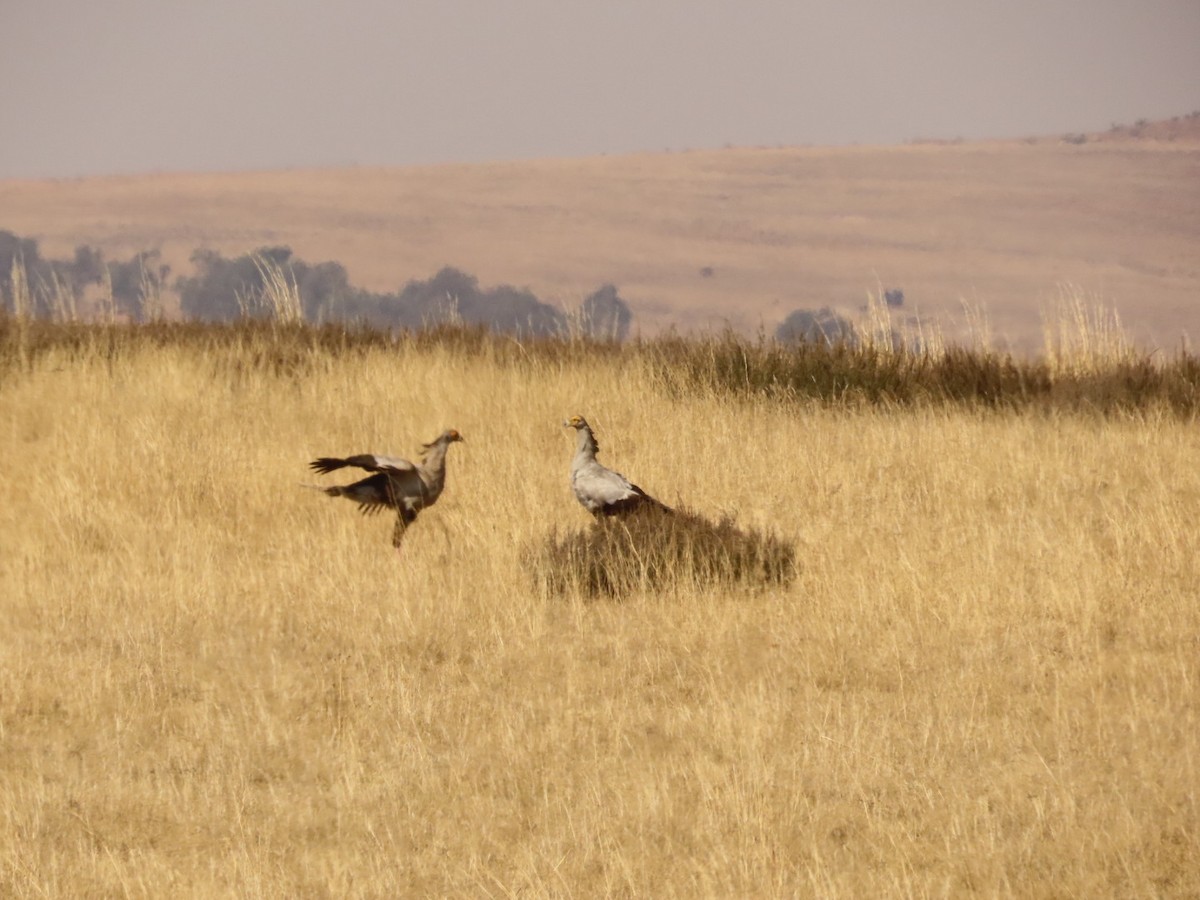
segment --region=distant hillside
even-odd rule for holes
[[[1018,347],[1040,347],[1043,320],[1064,293],[1119,310],[1122,321],[1136,339],[1175,347],[1183,334],[1200,335],[1200,141],[1193,139],[1200,117],[1118,127],[1104,134],[990,142],[842,148],[753,148],[494,164],[0,181],[0,228],[38,240],[45,255],[68,258],[81,243],[122,261],[151,249],[175,275],[190,275],[195,250],[237,257],[264,246],[288,246],[300,259],[338,262],[356,288],[393,294],[452,265],[486,284],[514,286],[559,309],[574,309],[600,285],[613,284],[632,310],[634,332],[732,326],[745,332],[771,331],[798,309],[855,317],[870,293],[903,292],[901,315],[939,321],[951,337],[985,329]]]
[[[1169,119],[1153,121],[1141,120],[1129,125],[1115,124],[1107,131],[1089,135],[1090,140],[1111,142],[1134,140],[1200,142],[1200,109],[1185,116],[1177,116]]]

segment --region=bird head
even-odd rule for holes
[[[451,428],[446,430],[436,439],[432,442],[422,445],[426,449],[431,448],[440,443],[447,444],[455,442],[463,442],[465,438],[455,429]]]
[[[563,427],[569,428],[573,428],[577,430],[587,428],[589,427],[587,422],[581,415],[574,415],[563,422]]]

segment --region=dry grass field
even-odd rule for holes
[[[1200,894],[1200,608],[1199,472],[1197,424],[1164,413],[1133,416],[1004,412],[934,405],[906,410],[733,399],[716,393],[671,391],[637,352],[509,356],[412,343],[355,354],[312,353],[283,368],[260,365],[255,345],[204,350],[182,342],[111,349],[99,341],[91,351],[50,353],[7,373],[0,385],[0,594],[5,631],[0,686],[0,894],[21,897],[634,897],[825,896],[1195,897]],[[593,420],[607,461],[667,502],[722,512],[795,541],[802,568],[788,588],[715,589],[687,584],[663,593],[597,601],[539,592],[522,558],[552,531],[588,527],[565,482],[573,439],[559,425],[573,411]],[[446,495],[415,524],[399,557],[389,546],[390,521],[359,518],[350,504],[303,489],[310,458],[371,450],[410,455],[447,425],[467,438],[451,450]]]
[[[141,176],[0,182],[0,227],[39,239],[47,255],[68,256],[78,243],[100,247],[113,259],[157,247],[178,274],[189,271],[188,256],[201,246],[235,257],[264,245],[287,244],[304,260],[343,262],[354,284],[376,291],[394,291],[410,279],[426,279],[445,264],[468,270],[486,286],[508,283],[531,288],[541,299],[573,308],[601,284],[613,281],[636,313],[636,326],[647,336],[670,326],[706,329],[729,322],[741,331],[769,330],[794,309],[827,307],[854,313],[879,288],[903,288],[910,309],[939,322],[951,337],[973,328],[964,321],[963,304],[986,311],[996,338],[1022,350],[1041,348],[1041,317],[1066,284],[1098,306],[1116,308],[1134,340],[1173,349],[1200,334],[1200,116],[1118,131],[1075,145],[1058,139],[852,148],[745,148],[604,158],[402,168]]]

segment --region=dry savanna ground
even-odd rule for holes
[[[1048,140],[837,148],[744,148],[603,158],[400,168],[141,176],[0,182],[0,227],[40,240],[46,255],[69,256],[78,243],[102,248],[112,259],[158,247],[177,273],[188,273],[190,253],[201,246],[235,257],[265,245],[286,244],[309,263],[333,259],[347,266],[352,283],[376,291],[394,291],[410,279],[426,279],[447,263],[467,270],[486,286],[507,283],[531,288],[543,300],[572,308],[603,283],[614,282],[636,314],[636,328],[649,335],[669,326],[709,329],[728,323],[745,332],[774,328],[791,310],[831,307],[851,316],[880,289],[904,289],[907,314],[938,322],[951,339],[975,330],[962,311],[985,312],[996,341],[1024,351],[1041,349],[1041,317],[1065,289],[1088,298],[1089,305],[1115,308],[1134,340],[1175,350],[1182,336],[1200,337],[1200,117],[1190,116],[1075,144]]]
[[[122,354],[48,355],[0,384],[0,584],[5,632],[0,684],[0,894],[23,897],[574,896],[1198,896],[1200,553],[1195,525],[1200,486],[1196,424],[1172,418],[836,408],[668,394],[648,368],[629,355],[509,364],[436,346],[342,358],[318,354],[289,373],[270,373],[235,355],[169,345]],[[564,478],[573,441],[558,423],[574,411],[593,419],[607,460],[667,501],[727,512],[796,541],[802,570],[789,587],[717,590],[696,584],[610,601],[546,595],[533,588],[522,554],[555,530],[587,527]],[[443,500],[420,518],[398,557],[389,546],[390,523],[303,488],[311,457],[371,450],[409,455],[446,425],[460,428]]]

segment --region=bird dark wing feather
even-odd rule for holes
[[[406,459],[369,454],[360,454],[344,458],[321,457],[310,463],[310,468],[319,473],[324,474],[349,466],[355,467],[372,472],[382,472],[387,471],[406,472],[415,470],[415,465]]]
[[[673,513],[674,510],[648,494],[635,484],[630,484],[630,493],[621,498],[603,503],[594,514],[606,516],[618,516],[641,509],[653,508],[666,513]]]
[[[318,473],[325,474],[344,467],[347,463],[344,459],[327,457],[322,457],[312,461],[309,465],[310,468]]]
[[[327,488],[326,492],[332,496],[344,497],[357,503],[362,514],[367,515],[374,514],[385,508],[394,508],[393,492],[388,477],[385,473],[379,473],[349,485]]]

